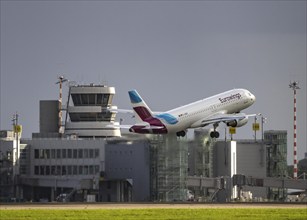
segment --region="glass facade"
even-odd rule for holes
[[[95,159],[99,158],[100,151],[96,148],[82,148],[78,149],[65,148],[61,149],[34,149],[34,175],[48,176],[53,175],[59,176],[70,175],[95,175],[99,174],[100,170],[99,165],[94,165],[92,161],[88,162],[89,161],[85,159]],[[65,164],[67,159],[75,159],[71,163]],[[82,159],[82,163],[81,165],[78,159]],[[42,160],[44,162],[42,165]]]
[[[34,167],[34,175],[48,176],[51,175],[55,176],[74,175],[94,175],[99,174],[99,165],[50,165],[52,166],[47,165],[43,165],[37,166],[39,165],[35,166]]]
[[[288,178],[287,167],[287,131],[277,131],[274,130],[270,131],[264,131],[264,140],[267,147],[267,153],[266,157],[267,161],[267,176],[269,177],[284,178]],[[275,201],[284,201],[286,197],[286,189],[269,187],[268,190],[268,199]]]
[[[71,113],[69,114],[71,122],[84,122],[89,121],[87,122],[94,121],[103,121],[107,122],[114,121],[116,116],[116,113],[106,112],[103,112],[99,113]]]
[[[106,107],[110,105],[111,105],[112,100],[112,96],[109,94],[73,94],[71,95],[73,102],[74,106],[99,106]]]
[[[98,158],[99,156],[99,149],[88,148],[86,149],[34,149],[34,159],[50,159],[50,151],[51,153],[52,159],[62,159],[71,158],[73,155],[73,158],[85,159],[86,158]],[[56,151],[56,155],[55,153]]]
[[[187,141],[185,140],[178,141],[176,136],[172,136],[154,136],[150,141],[151,148],[150,157],[151,157],[150,161],[151,165],[150,175],[151,181],[150,179],[151,199],[153,201],[162,201],[166,202],[177,201],[185,201],[187,194],[186,180],[187,176],[188,160],[188,148]]]

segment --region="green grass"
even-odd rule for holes
[[[236,208],[232,209],[226,208],[208,208],[204,209],[94,209],[84,210],[68,209],[64,210],[52,209],[38,209],[18,210],[14,209],[8,210],[0,209],[0,220],[53,220],[57,219],[70,220],[100,219],[125,220],[139,220],[158,219],[160,220],[165,219],[169,220],[174,219],[184,219],[188,220],[193,219],[249,219],[247,220],[256,219],[263,219],[267,220],[282,219],[295,219],[297,220],[302,219],[307,220],[307,208],[293,208],[289,209],[281,208],[267,208],[263,209],[259,208]]]

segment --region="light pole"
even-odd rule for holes
[[[257,141],[256,133],[259,129],[259,123],[257,123],[257,115],[261,115],[261,113],[260,113],[256,115],[255,114],[254,120],[253,127],[254,133],[254,137],[256,143]]]
[[[15,198],[19,197],[18,178],[19,178],[20,170],[19,165],[20,167],[19,158],[20,154],[19,137],[19,133],[21,133],[21,127],[18,123],[18,118],[19,116],[17,112],[13,116],[13,120],[12,118],[15,138],[15,144],[13,144],[12,161],[13,159],[13,173],[12,173],[14,192],[14,196]]]
[[[266,123],[267,118],[263,117],[263,115],[261,115],[261,124],[262,138],[262,143],[264,140],[264,123]]]
[[[294,81],[295,82],[290,82],[289,87],[290,88],[293,90],[294,94],[294,137],[293,147],[294,153],[294,164],[293,175],[294,179],[297,179],[297,172],[298,174],[297,165],[297,144],[296,146],[297,141],[296,128],[297,128],[296,123],[296,90],[301,88],[298,86],[298,82]]]

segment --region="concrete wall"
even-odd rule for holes
[[[57,100],[41,100],[40,103],[40,124],[39,122],[40,128],[40,133],[55,133],[59,131],[59,101]]]
[[[255,177],[262,178],[266,177],[266,168],[265,151],[265,147],[262,143],[258,143],[250,141],[236,141],[236,161],[232,158],[231,147],[231,142],[225,142],[221,141],[216,143],[213,148],[214,154],[214,176],[228,176],[232,177],[233,174],[242,174],[246,176],[251,176]],[[244,191],[250,191],[253,193],[253,197],[261,197],[266,198],[267,193],[267,189],[263,187],[253,187],[245,186],[241,189]],[[230,171],[236,166],[236,171],[234,172]]]
[[[104,170],[104,166],[105,156],[104,152],[105,142],[104,140],[77,140],[55,139],[33,139],[31,140],[24,140],[23,143],[27,143],[30,148],[30,172],[27,178],[32,178],[41,180],[37,183],[42,183],[42,186],[49,186],[53,188],[55,176],[58,180],[59,184],[64,181],[69,187],[78,188],[83,184],[75,184],[76,182],[85,179],[92,179],[96,178],[99,179],[100,172]],[[82,175],[79,174],[79,167],[83,165],[82,169],[91,166],[96,167],[95,173],[83,170]],[[67,170],[69,165],[73,170],[73,166],[78,166],[78,174],[71,173]],[[77,150],[77,156],[68,156],[68,149],[72,150],[72,155]],[[55,167],[60,167],[60,171],[52,172],[51,168]],[[43,173],[41,171],[41,166],[45,169]],[[90,156],[90,149],[94,155]],[[56,155],[52,156],[52,150]],[[82,150],[82,156],[78,155]],[[49,170],[47,175],[46,166]],[[63,148],[65,151],[65,157],[63,153]],[[36,169],[37,167],[39,169],[38,174]],[[99,170],[97,173],[97,165]],[[86,154],[84,151],[88,150]],[[58,154],[59,150],[60,157]]]
[[[149,145],[147,141],[134,141],[131,143],[124,142],[122,143],[106,144],[106,150],[105,179],[108,181],[120,181],[124,180],[132,185],[132,201],[137,202],[145,201],[149,201],[150,193],[150,184],[149,165],[150,167],[149,158]]]

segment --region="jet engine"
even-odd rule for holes
[[[227,124],[226,122],[227,126],[236,127],[241,127],[245,125],[245,123],[246,125],[248,121],[248,117],[245,117],[245,118],[238,120],[235,119],[235,120],[227,122]]]

